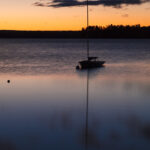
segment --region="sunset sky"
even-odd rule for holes
[[[78,0],[20,0],[0,0],[0,30],[80,30],[81,28],[86,26],[86,11],[85,2],[82,0],[76,1]],[[120,24],[126,25],[127,24],[133,25],[136,24],[141,24],[142,26],[146,26],[150,25],[150,0],[90,0],[92,6],[89,7],[90,11],[90,25],[100,25],[105,26],[111,24],[117,25]]]

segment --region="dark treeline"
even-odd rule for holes
[[[87,30],[88,32],[88,37],[91,38],[150,38],[150,26],[142,27],[140,25],[128,26],[130,25],[125,26],[121,25],[110,25],[105,27],[99,26],[89,26],[88,28],[84,28],[80,31],[21,31],[5,30],[1,30],[0,33],[0,38],[86,38],[87,36]]]
[[[4,30],[1,30],[0,33],[0,38],[80,38],[81,36],[81,31],[22,31],[6,30],[8,31]]]
[[[83,27],[82,32],[83,32],[85,37],[86,34],[88,30],[88,36],[91,38],[150,38],[150,26],[144,27],[139,26],[141,25],[135,25],[131,26],[127,25],[128,26],[118,25],[110,25],[105,27],[97,26],[89,26],[87,30],[87,27],[85,30]]]

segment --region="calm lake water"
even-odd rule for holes
[[[108,39],[90,40],[90,55],[99,56],[101,60],[107,61],[104,68],[85,71],[77,71],[75,67],[78,61],[86,58],[86,41],[82,39],[24,39],[0,39],[0,150],[81,150],[134,150],[150,150],[150,40],[145,40],[129,39],[131,40]],[[6,83],[8,79],[11,83]]]

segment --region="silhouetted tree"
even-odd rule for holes
[[[6,30],[2,31],[1,29],[0,34],[0,38],[86,38],[88,32],[88,37],[91,38],[150,38],[150,26],[147,26],[141,27],[139,24],[130,26],[131,25],[122,26],[124,25],[112,25],[112,24],[105,27],[101,26],[90,26],[87,28],[82,28],[82,30],[80,31],[14,31],[10,30],[8,31]]]

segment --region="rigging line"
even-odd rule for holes
[[[88,33],[89,21],[89,5],[88,7],[89,3],[89,0],[87,0],[87,59],[89,56],[89,37]]]

